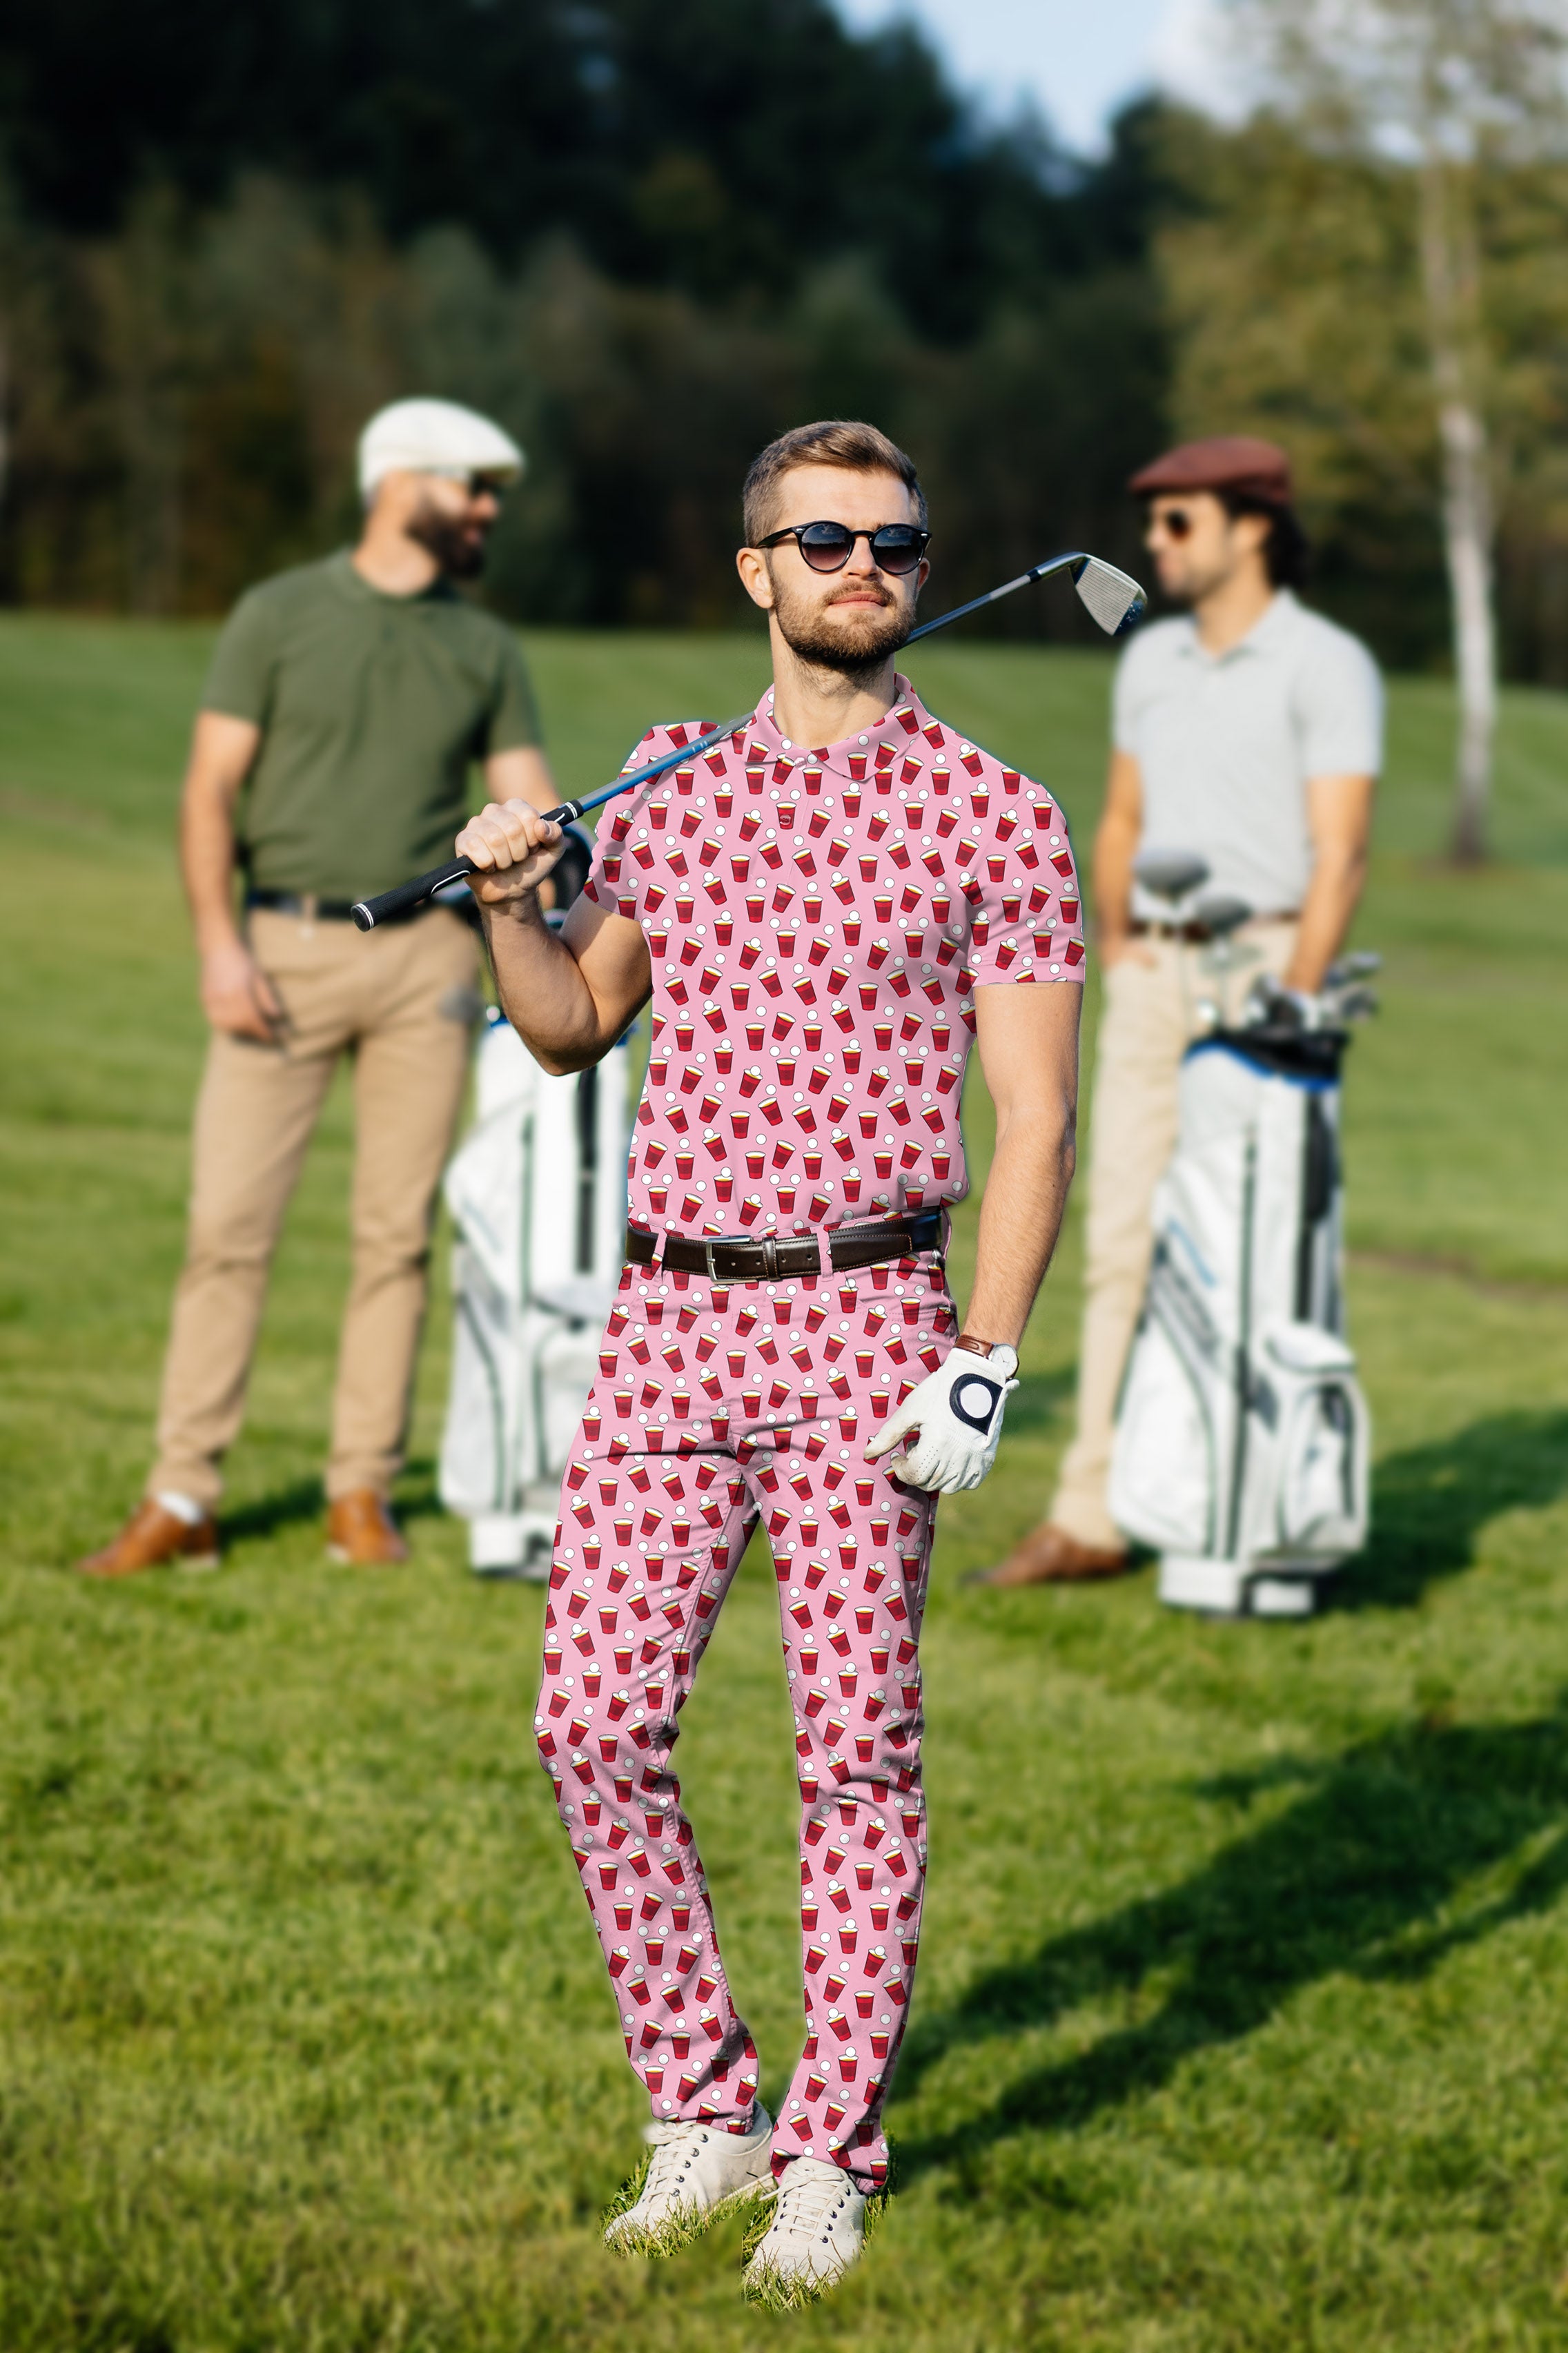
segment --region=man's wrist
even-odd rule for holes
[[[248,952],[245,940],[233,924],[223,927],[198,928],[196,944],[199,956],[205,961],[216,956],[229,955],[237,951]]]

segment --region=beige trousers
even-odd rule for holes
[[[1108,1514],[1107,1491],[1115,1411],[1128,1350],[1142,1303],[1152,1250],[1152,1197],[1176,1143],[1178,1070],[1186,1046],[1205,1025],[1198,1009],[1205,1000],[1219,1005],[1224,1018],[1236,1018],[1253,976],[1264,970],[1282,975],[1294,950],[1295,923],[1269,919],[1247,924],[1237,934],[1235,968],[1226,975],[1212,969],[1213,951],[1169,940],[1142,939],[1104,974],[1088,1154],[1085,1299],[1079,1376],[1077,1428],[1047,1518],[1085,1545],[1119,1549],[1124,1540]]]
[[[478,944],[466,923],[440,908],[411,923],[363,935],[344,922],[308,922],[261,909],[250,917],[251,947],[287,1010],[284,1041],[276,1047],[214,1033],[195,1112],[187,1254],[176,1292],[149,1493],[177,1490],[210,1508],[221,1493],[221,1460],[238,1432],[273,1250],[338,1059],[353,1055],[356,1137],[352,1200],[353,1271],[339,1356],[327,1489],[332,1498],[361,1488],[384,1495],[400,1467],[424,1304],[436,1194],[465,1091],[469,1030],[462,997],[478,977]]]

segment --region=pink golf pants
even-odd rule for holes
[[[944,1356],[956,1324],[940,1261],[921,1258],[836,1277],[715,1288],[700,1277],[626,1269],[565,1483],[546,1626],[538,1734],[612,1979],[629,2058],[647,2087],[654,2116],[748,2128],[757,2091],[758,2053],[731,1996],[701,1863],[670,1762],[682,1708],[731,1579],[760,1518],[773,1544],[799,1779],[805,2047],[776,2122],[773,2167],[804,2154],[842,2165],[867,2188],[886,2180],[887,2151],[879,2119],[909,2009],[926,1865],[919,1640],[935,1500],[902,1487],[863,1451],[895,1403]],[[752,1731],[736,1725],[736,1768],[743,1772]]]

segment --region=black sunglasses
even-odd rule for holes
[[[1170,538],[1178,543],[1189,536],[1194,527],[1194,518],[1190,511],[1181,508],[1171,508],[1152,513],[1149,518],[1150,529],[1157,525]]]
[[[847,565],[858,539],[867,539],[873,562],[879,569],[894,576],[907,575],[918,567],[930,543],[930,532],[910,525],[890,524],[876,528],[854,530],[837,522],[821,521],[775,531],[757,543],[762,549],[769,549],[793,537],[805,562],[817,573],[835,573]]]

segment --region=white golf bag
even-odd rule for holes
[[[509,1023],[493,1008],[477,1048],[477,1119],[447,1170],[444,1193],[458,1231],[452,1261],[456,1308],[451,1388],[438,1472],[443,1504],[471,1522],[470,1556],[476,1573],[502,1577],[547,1576],[565,1461],[596,1368],[599,1339],[624,1262],[626,1214],[626,1065],[625,1042],[582,1073],[552,1078],[541,1070]]]
[[[1263,1027],[1217,1030],[1190,1048],[1181,1071],[1178,1148],[1154,1196],[1154,1257],[1124,1380],[1112,1459],[1109,1508],[1120,1527],[1162,1552],[1160,1595],[1166,1603],[1229,1614],[1307,1616],[1315,1609],[1319,1581],[1366,1541],[1370,1421],[1344,1332],[1339,1137],[1339,1072],[1345,1039],[1342,1030],[1296,1033]]]

